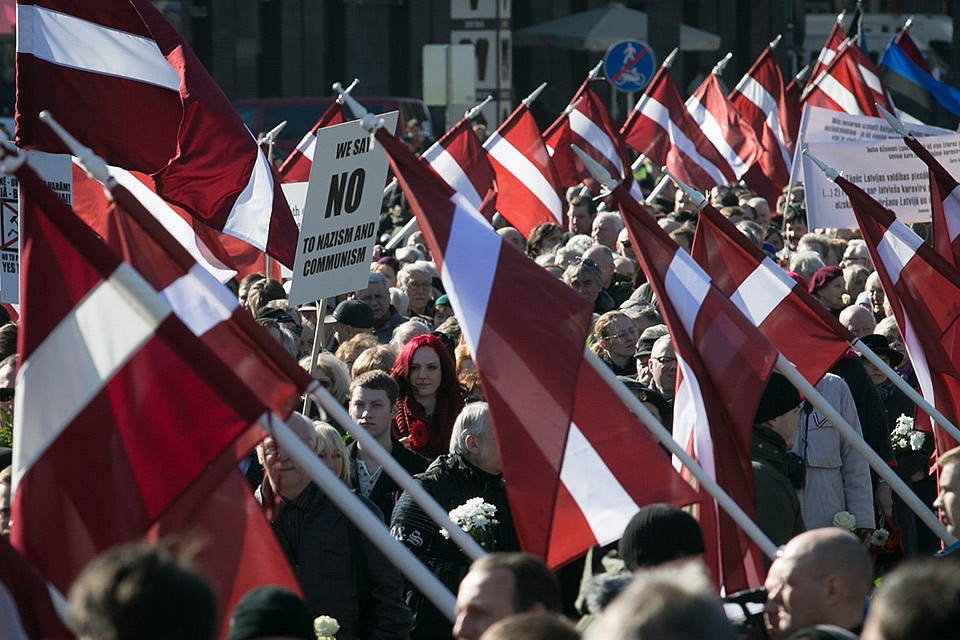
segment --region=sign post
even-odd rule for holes
[[[603,61],[603,67],[606,78],[613,88],[621,92],[627,93],[627,111],[631,110],[633,106],[633,94],[644,89],[652,78],[657,68],[654,53],[647,44],[635,40],[625,40],[612,44],[606,51]],[[613,95],[613,117],[618,118],[617,99]]]
[[[368,282],[370,257],[375,243],[387,172],[387,156],[375,148],[375,137],[364,129],[358,120],[319,129],[297,246],[289,301],[297,305],[364,288]],[[390,131],[395,130],[399,113],[395,111],[381,116]],[[318,322],[322,322],[322,315],[318,311]]]

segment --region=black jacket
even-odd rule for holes
[[[394,508],[402,493],[402,489],[384,469],[379,475],[368,497],[382,512],[385,523],[389,526]],[[430,464],[430,460],[423,456],[404,447],[396,439],[391,438],[391,455],[411,476],[425,471]],[[358,446],[356,440],[347,447],[349,463],[351,467],[353,478],[358,478],[357,467],[357,460]],[[359,480],[356,483],[359,490]]]
[[[496,518],[498,522],[494,532],[496,551],[518,551],[519,547],[501,476],[489,474],[473,466],[460,455],[443,455],[432,462],[426,471],[415,477],[427,493],[434,497],[444,510],[449,511],[465,503],[472,498],[479,497],[497,508]],[[440,528],[405,491],[394,509],[391,525],[392,535],[407,546],[453,593],[457,592],[460,582],[471,562],[455,543],[443,537],[439,532]],[[416,639],[433,638],[450,640],[452,625],[419,591],[408,587],[407,602],[417,618],[411,637]]]
[[[765,425],[754,425],[753,430],[751,455],[755,481],[757,523],[763,532],[777,545],[785,544],[792,538],[805,530],[802,518],[800,505],[797,493],[787,476],[788,468],[786,444],[780,435]]]
[[[394,566],[314,484],[303,491],[311,491],[305,504],[299,539],[296,549],[282,532],[278,522],[271,522],[280,544],[291,564],[313,616],[326,615],[336,618],[340,625],[338,637],[365,639],[407,638],[412,625],[412,615],[403,600],[403,578]],[[379,516],[380,512],[372,502],[359,496],[362,502]],[[256,491],[258,501],[263,502],[263,486]]]

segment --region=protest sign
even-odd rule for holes
[[[905,222],[922,222],[930,220],[929,191],[926,167],[907,147],[884,119],[843,113],[815,107],[805,107],[801,130],[801,143],[795,156],[796,172],[794,183],[803,183],[809,228],[854,228],[856,224],[848,199],[801,151],[805,149],[814,156],[842,172],[847,179],[862,187],[873,197],[892,210]],[[947,130],[920,124],[906,124],[907,128],[918,136],[934,136],[939,140],[955,134]],[[940,152],[947,156],[952,147],[938,147]]]
[[[319,129],[303,213],[295,259],[290,297],[291,304],[301,304],[365,288],[368,281],[370,257],[375,243],[387,171],[387,158],[377,147],[374,136],[363,128],[359,120]],[[398,113],[394,111],[379,117],[384,119],[388,131],[395,131]]]
[[[0,301],[13,304],[19,304],[19,230],[18,222],[19,202],[19,185],[16,177],[12,175],[0,174]],[[37,173],[50,187],[56,194],[68,204],[72,204],[72,165],[70,156],[63,154],[52,154],[34,151],[28,151],[28,157],[31,165]]]

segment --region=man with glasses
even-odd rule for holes
[[[368,280],[368,287],[355,292],[354,298],[367,304],[373,312],[373,330],[381,344],[389,343],[395,328],[409,319],[399,313],[395,307],[390,304],[390,288],[388,279],[384,275],[377,273],[370,273]]]
[[[858,633],[862,623],[866,599],[872,589],[873,568],[869,553],[855,536],[837,527],[826,527],[805,532],[790,540],[778,554],[770,569],[764,585],[767,591],[765,617],[772,640],[784,640],[799,630],[813,625],[830,624]]]
[[[651,351],[648,367],[651,375],[654,388],[665,397],[672,402],[675,393],[677,366],[677,360],[670,335],[664,335],[655,342]]]

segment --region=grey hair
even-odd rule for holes
[[[466,405],[457,417],[453,426],[450,442],[450,454],[467,454],[466,438],[471,435],[478,438],[483,438],[492,434],[489,407],[486,402],[475,402]]]
[[[398,274],[398,285],[403,288],[407,283],[412,275],[417,274],[426,276],[431,279],[438,276],[437,268],[431,262],[424,260],[416,260],[418,261],[406,265],[401,268]]]
[[[624,228],[624,224],[619,213],[611,212],[606,212],[602,213],[599,213],[594,220],[594,225],[597,225],[608,219],[613,220],[615,229],[616,229],[617,233]]]

